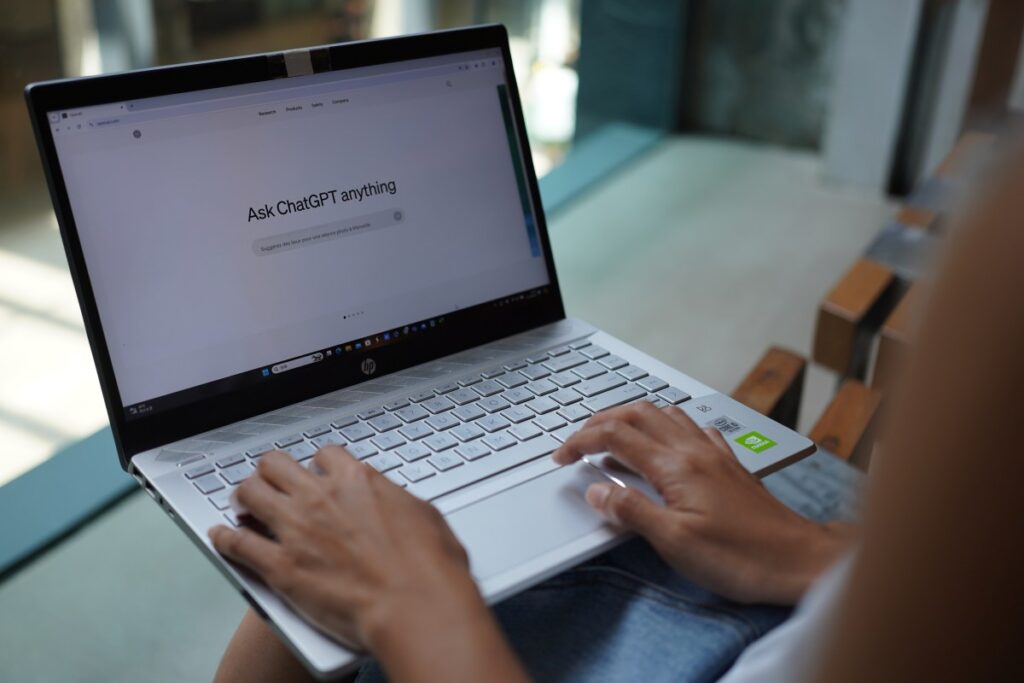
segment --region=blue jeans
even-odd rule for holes
[[[645,683],[714,681],[725,673],[744,648],[787,618],[789,608],[736,604],[697,586],[668,567],[644,540],[635,539],[494,606],[494,611],[509,640],[532,677],[538,681],[641,681]],[[790,507],[816,521],[854,517],[862,475],[826,453],[819,453],[765,479],[765,486]],[[378,666],[369,663],[356,678],[361,683],[385,679]]]

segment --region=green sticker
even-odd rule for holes
[[[756,453],[760,453],[776,445],[776,442],[756,431],[751,431],[735,439],[735,441],[750,450]]]

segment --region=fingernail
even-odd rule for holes
[[[588,487],[585,497],[588,503],[596,509],[603,510],[606,501],[611,491],[611,486],[606,483],[595,483]]]

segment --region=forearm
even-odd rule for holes
[[[376,628],[370,637],[370,647],[391,680],[401,683],[415,683],[440,680],[461,681],[485,680],[497,683],[520,683],[529,679],[500,630],[490,611],[476,592],[439,607],[412,608]]]

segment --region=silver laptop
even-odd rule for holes
[[[361,658],[309,625],[264,585],[213,552],[205,532],[216,523],[239,524],[228,498],[265,452],[279,448],[307,466],[318,447],[335,443],[443,512],[470,555],[472,571],[488,601],[498,601],[621,542],[623,535],[605,524],[582,500],[586,486],[606,476],[597,465],[554,466],[548,455],[597,411],[635,401],[678,405],[700,424],[719,428],[744,466],[761,476],[813,452],[813,443],[596,328],[565,316],[503,27],[485,27],[32,85],[27,97],[122,465],[260,613],[313,673],[324,678],[350,670]],[[616,475],[654,495],[641,479]]]

